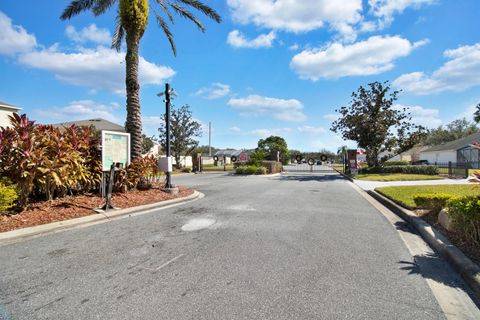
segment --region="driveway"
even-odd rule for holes
[[[419,256],[405,239],[416,237],[404,224],[388,219],[338,174],[291,174],[272,177],[236,176],[225,174],[209,174],[174,177],[174,182],[192,187],[205,194],[205,198],[192,203],[95,225],[40,237],[0,247],[0,301],[13,319],[354,319],[444,319],[451,311],[439,303],[438,292],[432,289],[432,282],[462,294],[462,301],[447,299],[457,306],[464,302],[471,311],[472,302],[462,281],[434,252]]]

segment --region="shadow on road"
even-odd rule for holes
[[[326,174],[287,174],[272,178],[272,180],[291,181],[308,182],[312,181],[325,182],[329,182],[339,180],[346,180],[344,177],[338,174],[330,173]]]

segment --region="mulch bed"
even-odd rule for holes
[[[51,201],[42,201],[31,203],[27,209],[18,214],[7,216],[0,216],[0,232],[10,231],[17,229],[75,218],[95,214],[97,213],[92,208],[99,208],[105,203],[105,199],[96,194],[88,194],[86,195],[70,196],[56,199]],[[161,191],[158,184],[151,189],[144,191],[133,190],[125,193],[114,193],[112,197],[112,203],[115,207],[122,208],[127,208],[188,196],[192,194],[194,190],[183,187],[179,187],[179,193],[174,195]]]
[[[416,210],[417,215],[419,216],[433,227],[443,234],[451,243],[457,247],[468,257],[475,263],[480,266],[480,247],[468,241],[463,237],[456,232],[446,230],[440,223],[439,225],[437,218],[439,216],[426,210]]]

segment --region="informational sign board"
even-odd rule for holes
[[[358,174],[357,155],[357,150],[351,149],[352,150],[347,150],[347,155],[350,172],[352,174]]]
[[[247,162],[248,160],[248,155],[245,153],[243,152],[239,154],[238,160],[241,162]]]
[[[122,163],[125,168],[130,162],[130,134],[126,133],[111,131],[105,131],[105,129],[102,133],[102,171],[109,171],[111,166],[113,162]]]

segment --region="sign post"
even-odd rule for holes
[[[350,171],[350,174],[358,174],[357,155],[357,150],[353,149],[351,149],[347,150],[348,167]]]

